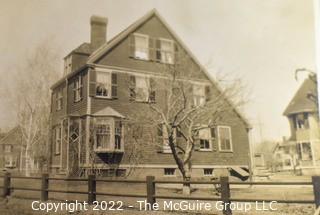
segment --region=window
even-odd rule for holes
[[[214,140],[214,128],[206,128],[199,130],[199,134],[200,150],[206,151],[207,150],[212,150],[212,144]]]
[[[5,156],[5,167],[16,167],[16,158],[12,156]]]
[[[59,88],[56,94],[56,110],[61,110],[63,105],[63,91],[61,87],[60,90]]]
[[[65,58],[64,63],[64,73],[66,74],[71,72],[72,70],[72,55],[69,55],[69,56]]]
[[[197,106],[204,105],[206,100],[205,90],[205,86],[201,85],[193,85],[193,95],[194,105]]]
[[[219,148],[220,151],[232,151],[232,147],[231,132],[231,128],[227,126],[219,126],[218,129]]]
[[[99,123],[95,125],[96,135],[96,142],[95,146],[96,150],[106,149],[110,149],[111,137],[111,125],[106,123]]]
[[[61,148],[61,143],[62,131],[61,126],[56,126],[54,131],[55,133],[55,154],[60,154]]]
[[[157,60],[164,63],[173,64],[174,62],[174,43],[172,40],[164,39],[159,39],[155,42],[157,42],[156,47],[157,45],[157,49],[156,56]]]
[[[305,113],[301,114],[297,114],[294,119],[295,119],[295,126],[298,130],[303,129],[309,129],[308,114],[309,113]]]
[[[175,168],[165,168],[164,171],[164,175],[167,176],[174,176],[175,174]]]
[[[121,150],[122,148],[121,140],[122,138],[122,125],[120,121],[116,121],[115,124],[115,149],[117,150]]]
[[[131,101],[148,102],[155,102],[156,98],[155,87],[155,81],[151,78],[143,76],[130,76],[129,85],[129,96]]]
[[[300,152],[299,158],[304,161],[308,161],[312,160],[312,151],[310,142],[304,142],[297,145],[301,145],[300,146],[299,154]]]
[[[74,101],[77,102],[81,100],[82,98],[82,75],[80,75],[77,77],[76,78],[74,82]]]
[[[135,33],[134,36],[134,57],[140,59],[148,60],[149,58],[149,39],[148,35],[139,34]]]
[[[123,126],[121,121],[114,120],[113,118],[97,118],[95,122],[94,130],[95,134],[95,139],[94,150],[102,152],[105,151],[122,150],[124,149],[123,140]]]
[[[111,72],[105,71],[96,71],[96,96],[100,97],[111,98],[116,98],[117,96],[117,83],[118,81],[117,74],[110,71]]]
[[[13,149],[12,145],[5,145],[4,151],[7,153],[11,153],[12,151],[12,147]]]
[[[107,72],[97,72],[96,75],[96,96],[106,97],[111,98],[111,73]]]
[[[203,172],[204,176],[213,176],[213,169],[211,168],[206,168],[208,169],[203,169]]]

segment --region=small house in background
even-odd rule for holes
[[[290,126],[291,132],[291,136],[288,141],[288,143],[285,143],[281,146],[286,153],[284,154],[291,154],[296,157],[297,163],[297,169],[301,170],[301,174],[313,174],[320,173],[320,143],[319,120],[318,110],[317,103],[317,86],[315,77],[311,76],[305,80],[296,93],[285,110],[284,115],[288,118]],[[289,156],[286,160],[289,165]]]
[[[30,173],[34,173],[37,172],[38,167],[37,166],[37,162],[36,162],[28,156],[26,154],[26,146],[23,140],[22,136],[22,132],[19,126],[17,126],[13,128],[1,139],[0,140],[0,169],[3,171],[7,171],[13,173],[21,174],[25,175],[26,174],[25,169],[26,171],[26,162],[30,162]],[[28,157],[28,159],[25,158]]]
[[[274,162],[273,163],[273,170],[276,171],[295,171],[298,164],[298,158],[296,148],[296,141],[284,140],[284,141],[277,144],[274,149],[273,158]]]

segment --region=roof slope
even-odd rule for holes
[[[286,108],[283,114],[287,116],[287,115],[304,112],[313,112],[317,111],[317,107],[316,102],[309,98],[308,99],[308,94],[312,93],[313,94],[317,93],[317,88],[316,83],[309,78],[307,78],[302,84],[294,96],[291,100],[289,104]]]
[[[195,62],[201,69],[205,74],[210,81],[215,85],[220,92],[222,92],[222,90],[219,86],[217,82],[211,77],[207,71],[202,65],[200,62],[190,50],[183,42],[173,30],[161,16],[157,11],[156,9],[153,9],[145,15],[129,26],[124,30],[103,45],[95,51],[90,55],[88,60],[87,63],[91,65],[93,64],[106,53],[118,44],[130,34],[132,33],[143,24],[152,17],[156,16],[168,30],[176,40],[186,52]],[[229,100],[226,98],[228,103],[233,107],[236,113],[242,120],[246,125],[248,128],[252,128],[250,124],[240,111],[236,109],[234,104]]]
[[[9,145],[21,144],[22,142],[22,134],[21,130],[19,126],[17,126],[13,128],[6,134],[7,135],[4,137],[0,140],[0,144],[11,144]]]

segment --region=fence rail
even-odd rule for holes
[[[284,203],[288,204],[292,203],[297,204],[315,204],[317,208],[320,204],[320,176],[313,176],[311,182],[229,182],[229,177],[220,177],[220,181],[188,181],[166,180],[155,180],[155,176],[147,176],[145,180],[124,180],[102,179],[98,179],[93,175],[89,175],[88,178],[61,178],[51,177],[47,174],[42,174],[42,177],[35,177],[13,176],[7,172],[4,176],[0,176],[3,178],[3,186],[0,186],[0,189],[3,189],[2,197],[6,198],[6,197],[11,195],[11,190],[39,191],[41,201],[48,201],[49,197],[49,193],[59,193],[82,194],[87,194],[88,204],[92,204],[96,200],[96,196],[116,196],[123,197],[146,198],[147,203],[154,204],[157,199],[177,199],[190,200],[213,201],[221,201],[225,204],[223,214],[232,214],[230,207],[230,202],[268,202],[275,201],[279,203]],[[276,186],[285,185],[304,185],[313,187],[314,200],[290,200],[280,199],[276,200],[264,199],[234,198],[231,197],[230,189],[230,185],[278,185]],[[221,197],[206,197],[184,196],[156,195],[156,184],[203,184],[220,185],[221,193]],[[96,192],[97,182],[105,182],[146,184],[146,194],[125,194],[101,192]],[[49,181],[76,181],[87,182],[88,186],[87,191],[77,191],[61,190],[49,189]],[[11,186],[11,179],[29,179],[41,181],[41,188],[35,188],[17,187]]]

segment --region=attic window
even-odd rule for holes
[[[297,114],[295,117],[295,126],[298,130],[303,129],[309,129],[308,114],[309,113],[303,113],[301,114]]]
[[[157,52],[156,54],[157,60],[163,63],[173,64],[174,62],[174,43],[172,40],[166,39],[160,38],[162,39],[158,39],[156,43],[157,48]]]
[[[136,33],[132,36],[134,36],[134,57],[138,59],[149,60],[149,39],[148,35],[138,34]]]
[[[67,74],[71,72],[72,68],[72,55],[69,55],[69,56],[65,58],[64,63],[64,73]]]

